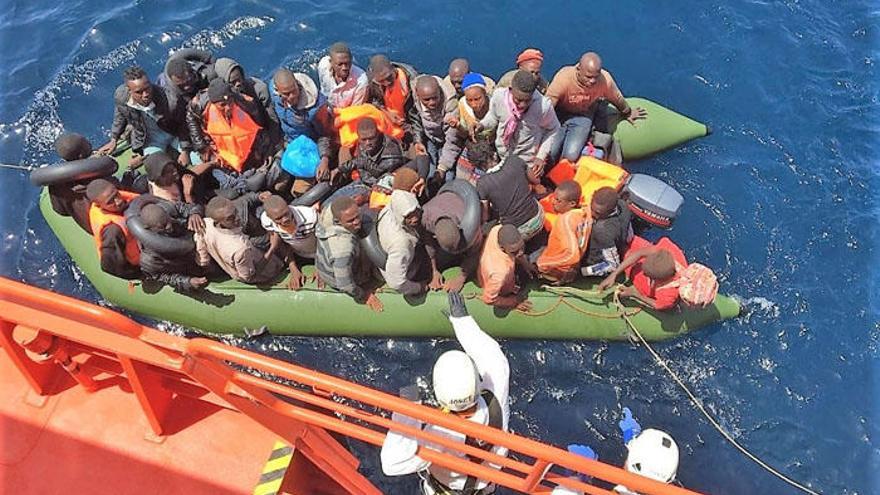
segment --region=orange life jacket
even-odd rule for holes
[[[405,71],[400,68],[396,68],[397,76],[394,82],[389,88],[384,91],[384,105],[387,110],[395,113],[401,117],[405,117],[405,104],[410,93],[409,80]]]
[[[341,146],[349,148],[355,145],[358,139],[357,132],[357,125],[360,120],[364,118],[370,118],[377,124],[377,128],[384,134],[399,140],[403,138],[404,132],[402,128],[393,124],[386,114],[372,104],[364,104],[341,108],[334,108],[334,125],[339,131],[340,142]]]
[[[206,132],[211,138],[216,148],[223,165],[231,168],[240,173],[243,171],[245,163],[250,155],[252,148],[258,134],[262,128],[241,108],[233,103],[231,121],[227,121],[225,115],[215,103],[209,103],[204,112],[204,121],[206,125]]]
[[[603,187],[611,187],[619,191],[629,174],[622,167],[588,156],[583,156],[578,160],[577,165],[573,165],[568,161],[563,159],[548,173],[548,177],[557,185],[567,180],[574,180],[580,184],[582,191],[579,206],[589,206],[594,192]],[[539,202],[545,211],[544,227],[549,233],[552,229],[557,217],[552,208],[552,195],[548,195]]]
[[[555,224],[550,232],[547,246],[537,261],[537,267],[544,277],[563,282],[568,282],[576,276],[580,261],[587,249],[592,226],[592,222],[587,210],[574,209],[564,214],[558,215]]]
[[[136,240],[130,233],[126,226],[125,219],[122,214],[108,213],[92,202],[89,212],[89,220],[98,253],[100,260],[101,252],[103,230],[111,224],[115,224],[122,229],[125,239],[125,257],[129,264],[135,266],[139,266],[140,254],[139,247]],[[135,193],[120,190],[119,195],[127,201],[131,201],[139,195]]]

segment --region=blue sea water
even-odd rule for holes
[[[62,130],[84,132],[97,146],[105,141],[112,115],[112,93],[125,66],[137,63],[157,74],[170,50],[183,46],[203,47],[239,60],[251,74],[266,78],[281,64],[311,70],[331,42],[348,40],[362,66],[370,54],[383,51],[426,72],[442,74],[451,58],[467,55],[475,69],[497,77],[511,66],[518,50],[531,45],[545,50],[545,77],[589,49],[600,52],[625,94],[644,96],[712,125],[712,136],[629,167],[658,176],[680,190],[687,200],[681,218],[670,234],[691,257],[716,268],[724,292],[735,294],[751,309],[747,315],[656,347],[730,433],[762,458],[821,493],[878,494],[877,472],[880,467],[877,367],[880,338],[877,297],[878,86],[880,8],[876,2],[819,0],[664,2],[412,2],[342,1],[233,2],[81,1],[57,2],[8,0],[0,16],[0,162],[36,164],[52,160],[51,143]],[[503,343],[513,368],[513,430],[558,444],[590,443],[604,461],[620,464],[626,455],[615,426],[622,406],[629,406],[643,425],[669,430],[681,447],[680,481],[686,486],[705,493],[796,493],[736,452],[705,422],[645,350],[629,344],[519,341]],[[21,172],[0,168],[0,274],[95,302],[100,297],[71,263],[36,209],[38,192]],[[418,378],[426,380],[434,356],[449,344],[437,341],[277,338],[235,343],[391,391]],[[355,444],[363,472],[389,493],[412,493],[415,480],[383,478],[374,449]]]

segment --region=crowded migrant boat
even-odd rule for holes
[[[83,135],[67,132],[54,143],[62,163],[35,170],[31,181],[46,187],[53,212],[70,217],[93,238],[101,270],[111,276],[172,287],[176,293],[195,295],[224,277],[259,287],[285,278],[290,291],[299,291],[313,278],[319,289],[339,292],[376,312],[384,311],[379,291],[392,291],[407,299],[435,291],[460,292],[468,281],[480,287],[476,299],[493,308],[524,312],[533,309],[525,284],[530,280],[556,288],[592,278],[597,292],[613,289],[616,297],[658,312],[673,311],[681,305],[704,308],[715,300],[718,284],[710,268],[691,262],[668,236],[653,243],[638,235],[647,228],[671,226],[683,197],[659,179],[621,169],[624,154],[611,129],[613,123],[636,126],[649,116],[645,108],[630,105],[598,54],[590,51],[546,80],[541,49],[527,48],[517,55],[514,68],[495,81],[461,57],[451,61],[446,75],[421,74],[411,65],[375,53],[364,69],[355,64],[350,47],[341,42],[332,44],[317,65],[317,77],[282,67],[267,82],[252,76],[237,61],[194,48],[172,53],[160,75],[154,78],[138,65],[126,68],[113,98],[114,112],[109,140],[95,149]],[[114,157],[130,147],[130,157],[122,174]]]

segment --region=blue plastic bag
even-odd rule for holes
[[[320,159],[318,148],[315,142],[305,135],[301,135],[288,144],[282,156],[281,163],[281,168],[295,177],[302,178],[314,178]]]

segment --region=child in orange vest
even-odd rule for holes
[[[551,203],[554,211],[558,216],[549,236],[548,244],[537,260],[537,266],[541,277],[559,284],[571,282],[576,278],[580,261],[587,248],[592,222],[589,212],[577,207],[582,193],[581,185],[572,180],[561,182],[554,192]]]

